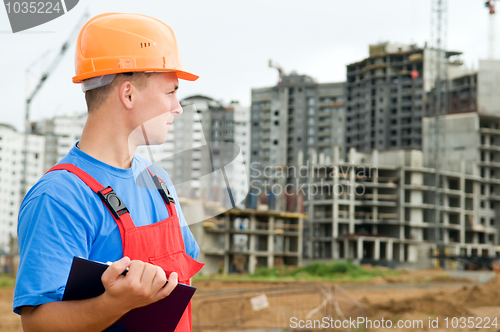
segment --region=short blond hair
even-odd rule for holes
[[[136,87],[141,90],[147,87],[151,75],[156,73],[137,72],[132,73],[124,73],[116,74],[116,76],[111,83],[101,87],[89,90],[85,92],[85,98],[88,110],[89,113],[96,109],[99,105],[105,102],[110,92],[117,86],[121,85],[123,82],[128,81]]]

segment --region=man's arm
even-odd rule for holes
[[[22,308],[21,314],[23,330],[27,332],[52,331],[50,332],[65,331],[85,332],[92,331],[101,331],[108,327],[131,309],[144,306],[164,298],[170,294],[177,284],[177,275],[174,271],[169,278],[168,284],[164,286],[167,280],[164,270],[159,267],[140,261],[130,261],[129,257],[124,257],[107,268],[102,277],[102,281],[106,292],[96,298],[76,301],[59,301],[46,303],[39,306],[26,306]],[[129,270],[126,276],[120,275],[128,266]]]

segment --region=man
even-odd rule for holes
[[[102,331],[131,309],[147,305],[168,296],[178,282],[189,283],[191,278],[204,265],[194,261],[200,251],[186,223],[173,186],[166,172],[145,159],[134,156],[137,146],[164,143],[175,116],[183,113],[177,98],[178,79],[197,80],[197,76],[183,70],[173,31],[166,24],[145,15],[112,13],[99,15],[91,19],[81,30],[76,47],[76,75],[73,82],[82,84],[88,108],[88,118],[80,140],[58,164],[40,179],[25,197],[20,209],[18,231],[20,251],[20,260],[13,306],[15,312],[21,314],[24,331]],[[77,301],[61,301],[72,260],[74,255],[102,262],[115,262],[103,273],[104,294],[92,299]],[[191,313],[189,305],[175,331],[191,331]],[[128,268],[126,276],[120,274]]]

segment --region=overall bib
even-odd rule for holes
[[[167,208],[169,217],[161,221],[140,227],[135,226],[125,205],[110,186],[105,187],[87,173],[72,164],[57,164],[47,172],[58,170],[66,170],[76,175],[92,189],[101,199],[112,215],[120,231],[124,256],[128,256],[132,260],[139,260],[159,266],[164,270],[167,276],[172,272],[178,273],[178,283],[190,285],[190,279],[205,265],[193,259],[186,253],[183,238],[174,200],[167,188],[164,181],[148,170]],[[191,323],[191,301],[183,314],[176,328],[175,332],[188,332],[192,330]]]

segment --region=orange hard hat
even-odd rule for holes
[[[73,83],[80,83],[84,80],[101,76],[129,72],[175,72],[178,78],[191,81],[197,80],[198,76],[184,70],[173,30],[166,24],[154,18],[139,14],[117,13],[106,13],[94,17],[87,22],[80,31],[76,47],[75,66],[76,74],[73,78]]]

